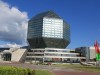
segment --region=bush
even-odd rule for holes
[[[0,66],[0,75],[35,75],[35,74],[34,70],[28,69],[20,68],[9,66]]]

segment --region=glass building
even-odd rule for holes
[[[70,28],[69,24],[65,22],[65,21],[52,11],[49,11],[45,12],[38,14],[35,16],[30,20],[29,19],[28,25],[28,29],[27,38],[29,43],[32,48],[66,48],[70,42]]]

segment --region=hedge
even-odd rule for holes
[[[19,68],[11,66],[0,66],[0,75],[35,75],[35,71],[30,69]]]

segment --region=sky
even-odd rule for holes
[[[28,20],[35,16],[37,14],[41,12],[48,11],[48,10],[52,10],[56,13],[67,22],[70,24],[71,30],[71,42],[67,48],[73,49],[78,47],[85,46],[93,46],[95,40],[99,40],[97,41],[100,42],[100,0],[0,0],[0,47],[12,47],[28,45],[25,43],[27,43],[26,39],[27,35],[27,30]]]

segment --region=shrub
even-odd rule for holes
[[[30,69],[19,68],[10,66],[0,66],[0,75],[35,75],[35,74],[34,70]]]

